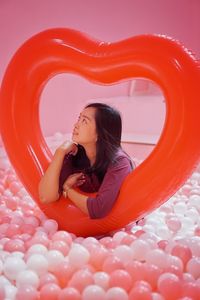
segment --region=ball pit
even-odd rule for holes
[[[130,300],[134,299],[155,300],[191,299],[198,300],[200,293],[200,168],[198,167],[182,188],[162,206],[137,223],[130,224],[120,230],[98,238],[92,237],[83,238],[69,232],[60,230],[55,220],[48,219],[27,193],[17,177],[10,164],[3,148],[0,148],[0,300],[47,300],[62,300],[67,299],[82,300]],[[52,152],[66,137],[61,134],[57,134],[46,140]],[[134,158],[137,165],[141,162]]]

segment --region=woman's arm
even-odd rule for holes
[[[132,170],[132,166],[130,165],[130,161],[127,157],[121,156],[123,157],[119,157],[117,162],[113,165],[109,167],[104,177],[103,181],[97,194],[96,198],[90,197],[88,197],[87,202],[87,207],[89,212],[90,218],[94,219],[101,218],[105,217],[111,210],[116,201],[122,184],[124,180],[127,176]]]
[[[96,198],[86,196],[80,193],[73,189],[73,185],[70,181],[70,178],[68,178],[63,186],[64,191],[66,192],[66,196],[80,209],[85,213],[89,215],[92,219],[105,217],[111,210],[116,200],[120,189],[124,179],[130,173],[132,169],[129,160],[125,157],[121,157],[116,164],[108,168],[108,170],[105,175],[104,179],[98,192]],[[80,176],[80,172],[79,175],[76,176]]]
[[[57,149],[55,153],[52,161],[46,171],[39,184],[39,197],[41,202],[45,204],[53,202],[59,199],[59,178],[63,162],[65,155],[71,152],[76,152],[77,148],[76,144],[68,143],[69,144],[64,143]]]

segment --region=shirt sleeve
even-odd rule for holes
[[[68,176],[73,173],[72,157],[71,154],[66,154],[64,158],[63,163],[60,174],[59,179],[59,187],[58,191],[60,195],[61,194],[63,190],[63,185]]]
[[[130,161],[127,157],[123,156],[118,158],[117,162],[110,166],[107,171],[104,177],[103,181],[95,198],[89,197],[88,196],[87,202],[87,206],[90,218],[92,219],[103,218],[109,213],[113,206],[116,200],[120,190],[120,188],[125,178],[132,170],[131,166]]]

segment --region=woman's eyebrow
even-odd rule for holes
[[[81,114],[80,115],[80,116],[85,118],[89,120],[90,122],[91,120],[91,118],[85,115]]]

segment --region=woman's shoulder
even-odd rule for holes
[[[127,165],[129,168],[131,165],[131,169],[135,168],[133,167],[133,163],[129,155],[121,148],[119,149],[118,150],[115,155],[114,161],[111,163],[110,167],[114,166],[123,165]]]

